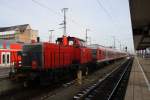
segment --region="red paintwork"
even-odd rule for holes
[[[22,45],[18,43],[14,43],[10,44],[10,49],[22,50]]]
[[[98,49],[97,50],[97,60],[101,60],[106,59],[105,54],[105,48],[100,48]]]
[[[63,72],[61,72],[61,69],[63,69],[64,73],[68,71],[76,71],[78,68],[82,68],[80,69],[84,71],[87,66],[82,67],[84,66],[81,65],[85,65],[91,63],[103,62],[117,59],[126,56],[126,53],[119,52],[110,48],[107,48],[102,46],[98,46],[98,48],[86,47],[84,44],[83,40],[73,37],[67,37],[63,36],[62,38],[58,38],[56,41],[56,43],[42,42],[38,43],[31,43],[24,45],[22,55],[22,66],[20,68],[19,66],[18,63],[17,63],[15,68],[17,69],[15,73],[16,77],[16,79],[20,77],[24,77],[24,79],[29,78],[33,79],[37,76],[39,79],[38,75],[39,76],[43,77],[41,73],[51,73],[54,75],[52,75],[50,74],[46,77],[50,77],[50,79],[55,79],[59,72],[61,76]],[[14,62],[19,62],[21,59],[21,57],[18,61],[18,57],[17,52],[14,51],[14,58],[10,58],[15,61]],[[29,68],[26,73],[20,71],[25,68]],[[18,46],[12,46],[12,48],[21,48]],[[74,64],[76,65],[69,69],[69,66],[70,68],[72,64]],[[89,66],[88,67],[93,68],[96,66],[94,66]],[[54,70],[54,73],[51,71],[51,69]],[[45,77],[45,75],[43,75],[44,79]],[[76,67],[75,70],[74,69],[74,67]],[[21,69],[18,71],[19,68]],[[57,74],[57,69],[58,71],[58,73]],[[49,68],[50,70],[50,71],[48,70]],[[56,73],[55,70],[55,68],[56,69]],[[73,40],[73,44],[72,42]]]
[[[74,51],[73,46],[66,46],[60,45],[60,46],[56,44],[48,43],[43,43],[44,55],[43,53],[44,57],[44,60],[43,58],[44,62],[44,68],[47,69],[52,68],[50,69],[56,68],[65,67],[71,64],[73,59],[75,59],[74,55]]]
[[[43,43],[43,47],[44,53],[43,52],[44,57],[43,61],[44,63],[44,67],[45,69],[49,69],[62,68],[67,67],[76,61],[80,64],[84,64],[90,62],[92,60],[91,49],[90,49],[86,47],[80,47],[76,48],[75,46],[71,45],[60,45],[52,43]]]
[[[46,42],[38,43],[28,44],[26,45],[27,47],[39,45],[42,45],[42,52],[40,52],[42,56],[42,66],[38,65],[38,59],[40,58],[34,59],[32,59],[32,64],[28,66],[30,66],[35,70],[42,67],[42,69],[50,69],[63,68],[70,67],[70,65],[74,63],[79,64],[86,64],[92,61],[92,58],[91,49],[86,47],[82,45],[81,40],[82,42],[84,41],[74,37],[62,37],[64,38],[59,38],[58,43],[50,43]],[[70,41],[74,41],[73,44],[69,44],[69,40],[70,38]],[[35,51],[30,51],[33,52]],[[28,52],[30,52],[29,50]],[[31,54],[30,56],[32,56]]]
[[[89,63],[93,61],[92,49],[87,47],[83,46],[81,40],[77,38],[73,37],[65,37],[65,36],[61,38],[58,38],[58,43],[52,43],[46,42],[29,44],[26,46],[31,47],[37,45],[42,45],[42,52],[40,52],[42,56],[42,65],[38,65],[38,59],[31,59],[32,61],[31,65],[27,65],[30,66],[35,70],[42,67],[42,69],[54,69],[70,67],[70,65],[75,63],[80,65]],[[120,58],[122,54],[119,52],[110,48],[106,48],[106,47],[101,46],[96,49],[96,58],[94,58],[96,62],[97,61],[99,62],[113,60],[117,58]],[[72,45],[69,44],[70,38],[72,42],[73,41],[74,41]],[[15,46],[15,48],[20,48],[16,46]],[[31,50],[31,52],[35,52],[33,51]],[[31,55],[28,57],[32,56],[34,55]]]
[[[5,49],[7,48],[1,49],[0,50],[0,64],[2,64],[2,60],[1,57],[2,59],[1,55],[2,57],[2,52],[6,53],[10,53],[10,63],[16,63],[20,61],[21,61],[21,57],[18,57],[17,52],[20,51],[21,51],[22,47],[22,45],[17,43],[11,43],[10,45],[10,49]]]
[[[121,52],[110,48],[102,47],[101,46],[97,48],[96,59],[98,62],[107,61],[111,60],[115,60],[115,59],[127,56],[128,55],[124,52]]]

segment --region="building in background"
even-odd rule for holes
[[[38,36],[38,31],[36,30],[31,29],[30,25],[29,24],[25,24],[23,25],[19,25],[7,27],[0,27],[0,40],[6,40],[4,41],[9,40],[11,40],[16,42],[29,43],[32,41],[36,41]]]
[[[17,52],[22,50],[22,45],[25,43],[30,43],[34,41],[36,42],[37,40],[38,35],[38,31],[36,30],[31,29],[31,28],[29,24],[25,24],[23,25],[19,25],[8,27],[0,27],[0,68],[7,68],[15,64],[13,63],[16,63],[16,57],[18,60]]]

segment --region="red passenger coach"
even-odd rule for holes
[[[19,56],[17,55],[20,50],[21,52],[22,46],[23,45],[16,43],[12,43],[11,42],[10,47],[11,48],[7,49],[6,48],[0,49],[0,66],[4,67],[8,67],[12,66],[20,61],[21,61],[21,57],[17,57]]]
[[[115,50],[115,49],[102,46],[97,44],[92,44],[94,45],[91,45],[88,47],[92,49],[92,56],[94,57],[92,57],[94,61],[98,62],[96,63],[105,62],[112,61],[117,59],[121,59],[122,58],[127,57],[127,53],[122,51]]]
[[[98,63],[103,62],[108,60],[107,53],[106,55],[107,50],[106,52],[106,47],[96,44],[93,44],[88,47],[92,49],[92,54],[93,58],[92,56],[93,60],[94,61]]]

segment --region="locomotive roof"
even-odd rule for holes
[[[77,39],[83,42],[85,42],[85,40],[75,37],[71,37],[69,36],[66,38],[73,39]],[[61,40],[62,38],[63,37],[59,37],[58,39],[57,37],[57,40]]]
[[[85,42],[85,40],[75,37],[69,37],[71,38],[75,38],[81,41]]]

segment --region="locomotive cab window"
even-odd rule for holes
[[[74,45],[74,41],[70,40],[72,41],[69,41],[69,45]]]
[[[85,47],[85,42],[84,41],[80,41],[80,46]]]

